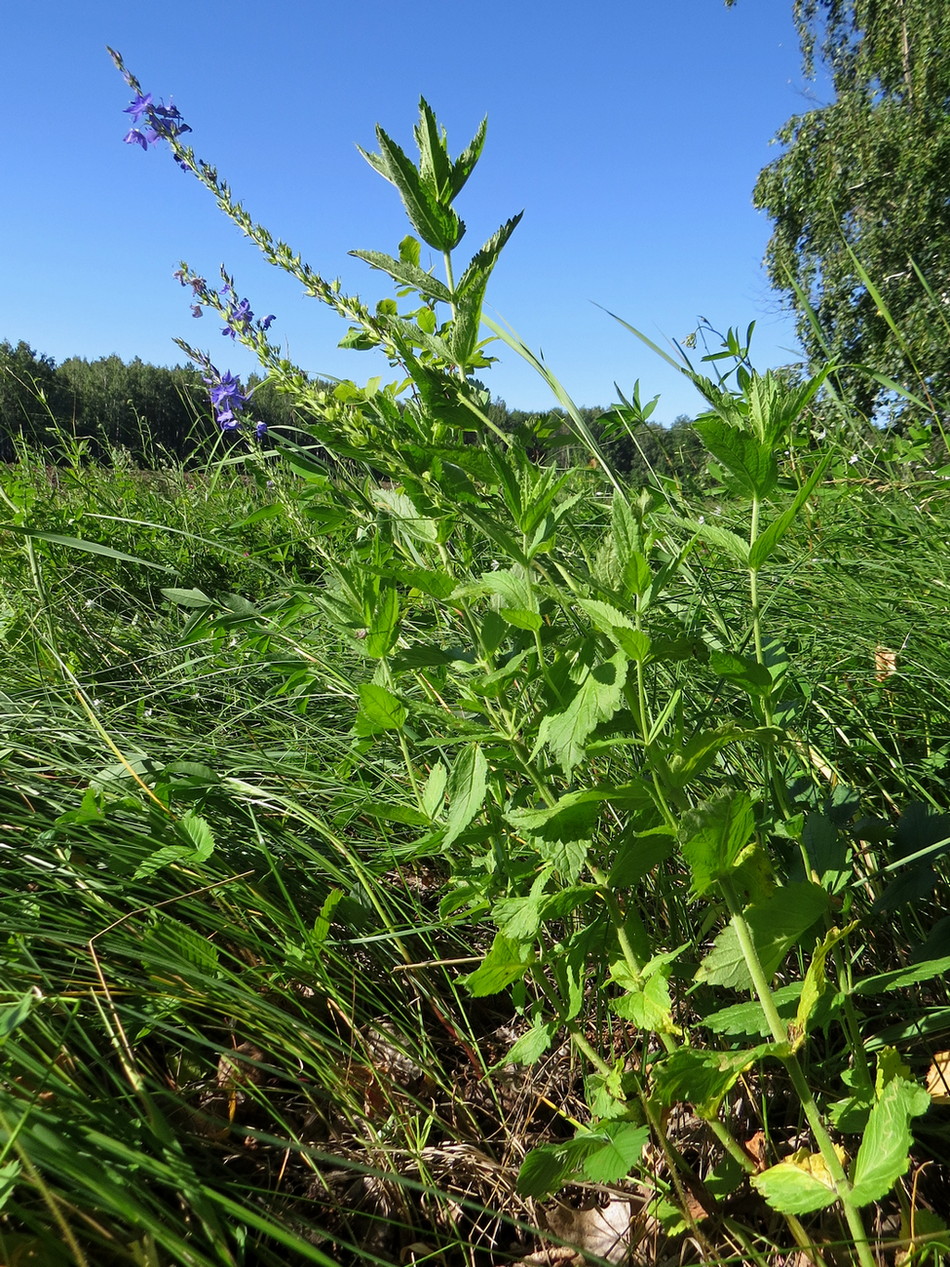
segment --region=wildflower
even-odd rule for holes
[[[226,323],[222,331],[223,335],[235,338],[237,333],[243,330],[253,319],[254,315],[246,298],[236,304],[232,303],[226,316]]]
[[[199,318],[203,315],[201,307],[198,303],[191,306],[191,312],[193,317]]]
[[[268,430],[267,424],[263,420],[258,420],[255,425],[255,435],[258,440],[260,440],[267,434]]]
[[[142,115],[148,115],[152,107],[152,95],[138,93],[130,104],[123,112],[128,113],[132,116],[133,123],[137,124],[140,122]]]
[[[238,430],[240,426],[240,418],[232,411],[228,409],[216,413],[216,418],[222,430],[228,432],[233,432]]]
[[[269,314],[261,323],[261,331],[266,332],[275,318],[274,314]]]
[[[209,385],[211,402],[216,409],[221,408],[242,411],[247,399],[241,388],[239,380],[228,371],[223,375],[219,376],[216,380],[203,380]]]
[[[140,130],[132,128],[123,138],[123,142],[129,144],[135,143],[141,145],[143,150],[148,148],[149,142],[144,134]]]
[[[848,464],[852,466],[856,465],[859,460],[858,454],[852,454],[848,460]]]

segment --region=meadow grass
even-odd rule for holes
[[[608,1235],[564,1209],[635,1210],[638,1246],[619,1238],[631,1261],[784,1262],[794,1248],[788,1226],[741,1201],[713,1219],[697,1198],[676,1220],[668,1211],[684,1194],[661,1149],[672,1148],[715,1188],[697,1118],[669,1126],[652,1165],[656,1192],[668,1202],[648,1215],[643,1180],[573,1183],[554,1202],[534,1199],[517,1180],[528,1149],[565,1142],[588,1116],[590,1089],[564,1029],[533,1066],[505,1063],[511,1042],[526,1031],[528,998],[508,991],[473,997],[460,984],[493,944],[483,905],[461,900],[483,858],[477,822],[447,850],[425,833],[398,734],[354,734],[355,682],[366,675],[360,644],[335,617],[332,563],[345,560],[365,525],[302,513],[296,478],[251,464],[150,472],[82,464],[53,468],[26,452],[0,478],[38,536],[2,531],[2,926],[0,1253],[7,1264],[540,1263],[539,1245],[573,1244],[586,1262],[619,1261]],[[950,952],[945,906],[948,728],[946,624],[950,501],[943,482],[865,465],[857,474],[843,459],[762,576],[768,633],[795,652],[794,718],[788,721],[800,799],[853,834],[857,882],[842,893],[850,909],[880,912],[859,930],[851,966],[870,976]],[[907,1184],[877,1209],[874,1238],[887,1261],[926,1261],[929,1235],[941,1244],[950,1149],[938,1106],[917,1133]],[[692,553],[662,614],[680,636],[736,646],[752,639],[742,574],[711,546]],[[876,998],[860,1038],[870,1053],[890,1042],[919,1073],[947,1040],[950,1010],[941,978]],[[696,908],[682,869],[668,864],[639,881],[654,944],[703,943],[717,916]],[[656,694],[712,726],[733,687],[695,657],[656,664]],[[580,495],[564,520],[563,558],[593,568],[609,531],[609,508],[589,471],[576,474],[559,496]],[[592,985],[575,1038],[616,1061],[649,1059],[647,1034],[619,1021]],[[749,1086],[740,1131],[794,1143],[798,1115],[764,1075]],[[450,611],[410,601],[398,646],[409,655],[416,631],[447,649],[461,636]],[[667,513],[738,525],[745,509],[715,489],[689,508],[667,487]],[[714,778],[752,786],[764,777],[756,752],[730,748]],[[832,1221],[813,1225],[819,1262],[850,1261],[846,1233]],[[840,1070],[840,1055],[818,1036],[809,1075],[824,1089]],[[476,579],[491,565],[490,546],[459,541],[454,564]],[[607,736],[598,767],[616,784],[630,760]],[[901,861],[922,838],[936,848],[920,863]],[[115,554],[92,553],[61,538],[91,541]]]

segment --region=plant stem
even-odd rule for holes
[[[839,1199],[855,1244],[855,1248],[861,1267],[876,1267],[860,1212],[851,1199],[852,1188],[822,1118],[796,1054],[790,1050],[787,1055],[779,1057],[787,1070]],[[778,1045],[787,1046],[789,1042],[788,1030],[780,1018],[748,925],[742,912],[735,887],[727,876],[720,883],[743,956],[772,1035]]]

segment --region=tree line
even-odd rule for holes
[[[163,367],[110,355],[92,361],[72,356],[59,363],[22,342],[0,341],[0,460],[13,461],[20,443],[45,454],[51,463],[73,459],[78,452],[88,459],[107,463],[116,450],[125,450],[139,466],[154,468],[172,461],[188,463],[203,460],[216,431],[201,370],[193,365]],[[652,472],[687,479],[697,476],[704,466],[703,446],[688,417],[680,415],[669,428],[647,420],[620,426],[616,410],[588,407],[580,411],[617,471],[635,485],[647,483]],[[512,410],[498,397],[487,406],[489,419],[538,458],[556,451],[561,461],[586,460],[570,450],[564,412]],[[290,399],[252,374],[246,384],[253,392],[252,417],[272,427],[292,428],[303,422]],[[225,436],[227,443],[242,443],[240,436]]]

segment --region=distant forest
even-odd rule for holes
[[[170,461],[201,461],[215,428],[201,371],[193,365],[169,367],[154,366],[136,358],[127,363],[114,354],[91,361],[73,356],[58,364],[25,343],[0,342],[0,460],[13,461],[19,444],[46,453],[52,464],[64,460],[79,440],[88,459],[107,463],[115,450],[125,450],[140,467],[158,467]],[[638,423],[631,435],[617,424],[617,412],[588,406],[580,411],[620,474],[635,484],[646,482],[650,468],[659,473],[689,477],[704,468],[703,447],[688,418],[680,415],[669,428],[650,421]],[[493,423],[521,440],[527,449],[541,450],[564,440],[563,413],[513,410],[497,397],[486,410]],[[246,385],[254,390],[251,418],[264,421],[268,427],[306,427],[306,420],[285,395],[251,375]],[[240,436],[227,436],[230,443],[242,443]]]

